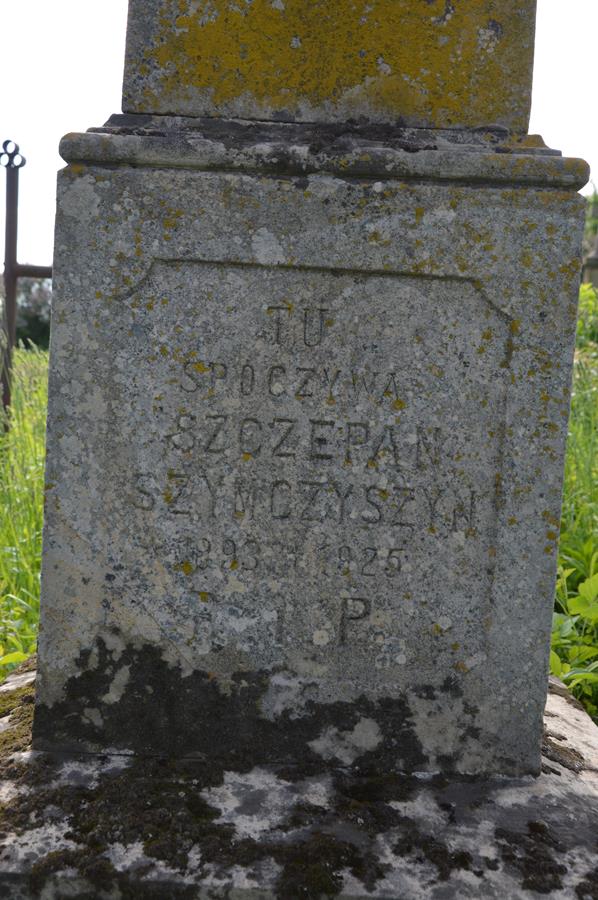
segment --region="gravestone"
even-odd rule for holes
[[[33,746],[40,750],[132,753],[216,761],[225,768],[353,766],[357,771],[538,774],[545,697],[584,206],[576,190],[587,181],[587,167],[527,135],[535,3],[516,0],[453,3],[378,0],[336,3],[131,0],[123,109],[103,127],[63,139],[57,216],[39,676]]]

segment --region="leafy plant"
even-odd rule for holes
[[[562,680],[584,704],[591,715],[598,718],[598,571],[578,583],[577,592],[570,593],[567,583],[568,579],[576,570],[559,567],[556,604],[559,609],[553,616],[552,645],[550,663],[552,673]]]

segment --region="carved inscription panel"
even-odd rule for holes
[[[434,635],[452,632],[454,653],[481,652],[474,642],[489,602],[508,370],[509,322],[472,284],[450,279],[344,274],[253,266],[156,261],[144,281],[119,306],[113,366],[106,376],[119,399],[112,460],[119,459],[120,522],[132,537],[125,559],[130,595],[197,657],[230,648],[255,662],[271,665],[291,657],[329,658],[349,653],[375,669],[404,671],[406,665],[433,665]]]

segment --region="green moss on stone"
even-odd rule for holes
[[[15,690],[0,693],[0,718],[10,717],[6,730],[0,732],[0,758],[3,759],[10,754],[27,750],[31,743],[31,730],[33,717],[34,699],[34,688],[32,684]]]

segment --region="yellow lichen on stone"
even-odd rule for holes
[[[535,0],[465,0],[453,5],[441,0],[309,0],[257,0],[243,4],[227,0],[132,0],[124,93],[124,110],[132,112],[166,112],[193,115],[239,115],[250,118],[286,115],[299,120],[335,119],[349,115],[376,120],[443,127],[500,124],[520,132],[527,131],[532,71]]]

